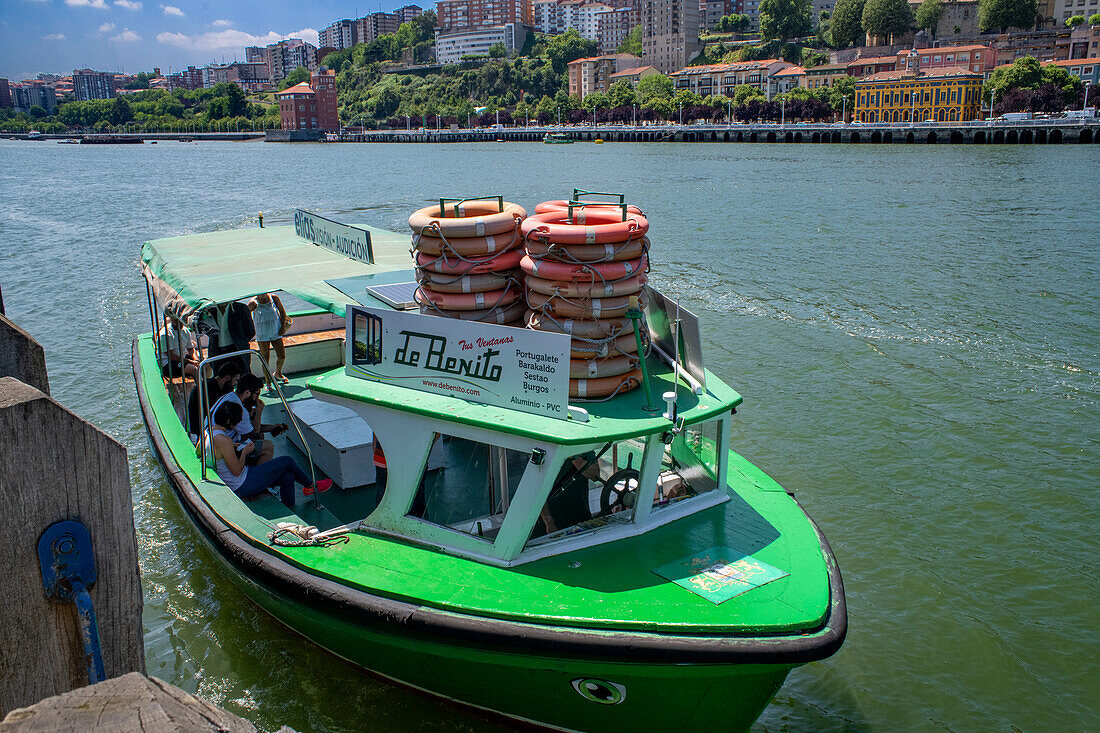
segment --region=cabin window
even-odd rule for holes
[[[716,490],[719,479],[719,458],[723,443],[720,432],[724,423],[720,419],[687,426],[665,447],[656,489],[653,499],[653,509],[656,511],[690,498]]]
[[[502,524],[530,458],[531,454],[454,436],[435,433],[418,489],[408,516],[470,535],[491,543]]]
[[[547,542],[609,526],[626,524],[632,521],[637,501],[639,480],[646,444],[642,439],[632,439],[615,443],[609,443],[601,448],[572,455],[565,459],[560,466],[547,500],[536,520],[527,547],[537,546]]]

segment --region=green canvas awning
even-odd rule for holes
[[[348,258],[298,237],[293,226],[233,230],[152,240],[143,245],[141,255],[143,274],[153,289],[159,304],[184,319],[210,305],[237,300],[265,292],[284,291],[341,316],[347,304],[356,301],[324,281],[413,268],[409,237],[380,229],[363,227],[370,230],[375,264],[368,264]]]

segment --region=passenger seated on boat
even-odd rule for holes
[[[242,499],[262,494],[271,487],[278,486],[282,503],[288,507],[293,507],[295,503],[294,483],[302,484],[307,495],[317,491],[327,491],[333,481],[326,479],[314,482],[289,456],[282,456],[252,467],[246,466],[246,457],[255,449],[252,441],[243,445],[239,453],[232,437],[233,431],[245,413],[237,401],[226,400],[214,411],[214,424],[208,431],[208,447],[214,455],[216,473],[231,490]]]
[[[213,406],[214,413],[223,402],[234,402],[242,406],[243,416],[233,431],[234,442],[239,446],[250,441],[255,443],[255,450],[249,454],[248,466],[255,465],[269,461],[274,456],[274,447],[271,441],[262,439],[264,434],[269,432],[274,438],[287,430],[287,425],[283,423],[266,425],[261,423],[261,417],[264,406],[264,402],[258,398],[264,384],[262,379],[250,373],[242,376],[239,380],[234,391],[223,394]]]
[[[224,394],[234,389],[241,374],[241,365],[235,360],[225,360],[218,365],[216,376],[206,380],[207,404],[209,408]],[[200,413],[199,396],[199,388],[191,390],[187,405],[188,429],[191,434],[193,443],[197,441],[204,420]]]
[[[600,480],[598,461],[594,452],[590,451],[585,453],[576,455],[564,464],[555,481],[547,501],[540,514],[542,526],[536,525],[534,536],[553,533],[561,529],[575,525],[592,517],[589,502],[589,479]]]
[[[160,343],[160,364],[163,376],[168,378],[184,376],[194,379],[198,376],[198,366],[201,361],[201,355],[197,348],[197,343],[191,330],[185,326],[183,322],[166,307],[165,314],[168,320],[166,326],[159,331],[158,336]]]

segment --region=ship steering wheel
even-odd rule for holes
[[[624,511],[634,508],[636,502],[640,475],[638,470],[628,467],[615,472],[603,482],[603,489],[600,500],[601,516],[611,514],[617,507]]]

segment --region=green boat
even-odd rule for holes
[[[547,132],[544,137],[543,142],[547,144],[572,144],[574,141],[570,134],[565,132]]]
[[[743,730],[751,726],[794,668],[832,655],[844,641],[847,623],[842,578],[826,539],[790,493],[730,448],[730,426],[742,397],[699,365],[688,314],[652,290],[646,312],[650,341],[646,385],[603,401],[581,402],[558,397],[550,378],[561,335],[419,315],[408,304],[412,274],[407,237],[373,228],[317,233],[303,211],[296,226],[241,229],[147,241],[140,264],[147,284],[151,331],[133,340],[133,371],[144,421],[173,491],[195,528],[241,593],[296,633],[371,673],[487,713],[556,730]],[[215,305],[278,292],[294,320],[286,334],[286,382],[265,393],[263,423],[287,422],[291,429],[273,440],[277,451],[338,485],[287,506],[270,494],[245,502],[219,480],[203,442],[196,448],[184,403],[192,382],[162,377],[159,355],[166,312],[201,327]],[[508,389],[512,358],[525,370]],[[237,351],[203,360],[214,370]],[[675,325],[676,344],[669,346],[663,317]],[[203,385],[198,404],[210,406]]]

